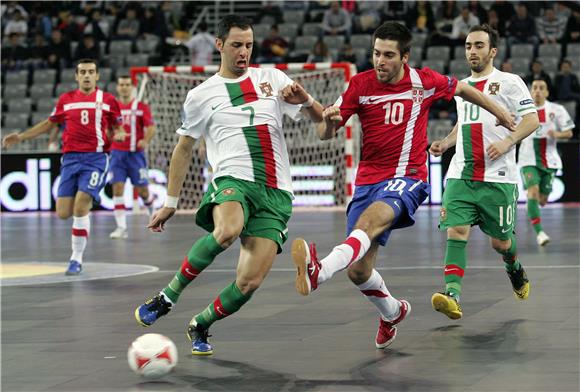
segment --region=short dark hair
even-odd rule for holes
[[[393,21],[387,21],[380,26],[376,29],[373,35],[373,47],[376,39],[389,40],[397,41],[397,46],[400,52],[401,57],[405,54],[410,52],[412,37],[410,30],[404,25]]]
[[[498,47],[499,39],[499,34],[497,31],[487,24],[484,24],[480,25],[476,25],[471,28],[470,27],[469,34],[475,32],[481,31],[487,33],[489,38],[490,47],[492,48],[496,48]]]
[[[251,19],[244,16],[231,14],[223,17],[218,24],[216,37],[224,42],[227,38],[231,29],[234,27],[240,28],[242,30],[253,29],[252,23]]]
[[[96,72],[99,73],[98,64],[97,60],[87,58],[83,58],[83,59],[78,60],[75,68],[75,73],[78,73],[78,65],[83,64],[94,64],[96,69]]]
[[[130,75],[128,74],[122,74],[117,76],[117,82],[120,79],[132,79]]]
[[[533,78],[532,83],[536,81],[543,81],[546,85],[548,90],[550,90],[550,84],[546,78],[538,76]]]

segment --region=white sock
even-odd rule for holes
[[[124,202],[124,196],[113,196],[114,208],[114,216],[116,221],[117,227],[127,230],[126,214],[126,210]]]
[[[383,319],[386,321],[391,321],[396,319],[400,313],[400,304],[398,300],[392,296],[386,287],[383,279],[376,269],[374,269],[368,281],[357,286],[363,295],[376,306]]]
[[[75,260],[82,264],[83,260],[83,254],[86,247],[87,242],[90,231],[90,214],[85,215],[87,216],[79,217],[73,216],[72,237],[71,243],[72,249],[72,254],[70,259]]]
[[[370,240],[367,235],[363,230],[355,229],[344,242],[333,249],[330,254],[320,261],[322,267],[319,273],[318,280],[319,284],[329,279],[337,272],[347,268],[351,264],[361,259],[366,253],[370,246]]]

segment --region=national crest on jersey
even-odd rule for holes
[[[149,106],[135,99],[125,105],[122,101],[118,101],[119,106],[123,121],[123,127],[127,135],[122,142],[113,141],[112,145],[112,149],[123,151],[141,151],[142,149],[138,147],[138,142],[144,138],[145,134],[145,128],[154,124],[149,107]]]
[[[458,130],[456,144],[456,152],[452,159],[447,176],[449,178],[477,181],[507,183],[518,183],[518,173],[515,158],[515,147],[494,161],[489,158],[486,151],[489,145],[505,138],[511,133],[508,129],[497,125],[495,116],[478,106],[464,100],[460,97],[455,97],[456,101],[458,118],[457,122]],[[494,68],[490,74],[480,78],[467,78],[463,80],[517,116],[517,120],[524,115],[535,112],[536,110],[527,87],[520,77],[513,74],[502,72]]]
[[[217,74],[211,77],[189,92],[184,107],[184,117],[182,126],[176,132],[194,138],[205,137],[209,161],[214,170],[214,177],[229,176],[258,183],[292,192],[289,158],[283,132],[283,114],[289,115],[293,119],[299,119],[300,105],[292,105],[283,101],[279,94],[282,89],[293,82],[285,73],[276,69],[250,68],[245,75],[237,79],[224,78]]]
[[[397,84],[382,83],[378,81],[374,69],[356,75],[352,78],[347,89],[334,105],[339,107],[343,126],[352,115],[357,114],[361,123],[363,140],[361,158],[357,172],[356,185],[366,185],[378,183],[389,178],[406,177],[427,181],[427,130],[427,122],[429,110],[434,101],[441,98],[450,100],[455,92],[457,80],[440,74],[428,68],[414,69],[404,64],[404,76]]]
[[[569,114],[563,106],[547,100],[543,106],[537,108],[540,126],[537,130],[522,141],[519,151],[518,160],[518,166],[522,167],[527,166],[535,166],[552,169],[558,169],[562,168],[562,162],[557,150],[557,140],[548,136],[548,131],[561,132],[573,129],[575,125]]]

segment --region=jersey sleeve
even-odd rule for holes
[[[119,105],[117,100],[111,95],[109,100],[110,110],[107,115],[108,117],[109,124],[114,127],[115,126],[121,126],[123,123],[123,121]]]
[[[352,78],[346,90],[336,101],[333,106],[339,107],[342,120],[339,126],[344,126],[349,119],[352,115],[357,113],[359,109],[359,97],[361,94],[357,78]]]
[[[522,117],[528,114],[537,112],[534,102],[526,85],[520,77],[516,75],[512,75],[509,85],[507,96],[509,100],[509,110],[516,114],[516,117]]]
[[[299,120],[301,117],[300,112],[302,105],[289,104],[281,98],[279,100],[282,113],[285,114],[295,121]],[[280,91],[287,86],[293,84],[294,82],[287,74],[277,69],[273,69],[275,79],[277,84],[276,89]]]
[[[152,116],[151,113],[149,106],[145,104],[142,104],[143,118],[142,116],[143,122],[143,126],[146,127],[151,126],[155,124]]]
[[[49,121],[53,123],[62,123],[65,121],[64,102],[64,95],[61,95],[58,100],[57,103],[49,117]]]
[[[556,105],[556,114],[555,118],[558,129],[556,130],[562,132],[573,129],[576,126],[572,119],[567,110],[562,105]]]
[[[183,106],[182,119],[182,126],[176,130],[176,133],[183,136],[188,136],[197,139],[202,136],[206,125],[205,122],[205,117],[197,100],[193,90],[188,93],[188,95]]]
[[[448,101],[454,97],[457,86],[458,81],[455,77],[443,75],[429,68],[424,68],[420,71],[423,77],[422,80],[424,84],[424,89],[428,90],[434,88],[435,88],[434,99],[436,100],[440,99],[444,99]]]

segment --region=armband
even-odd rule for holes
[[[179,198],[180,197],[175,197],[167,195],[165,201],[164,206],[168,208],[172,208],[176,210]]]

